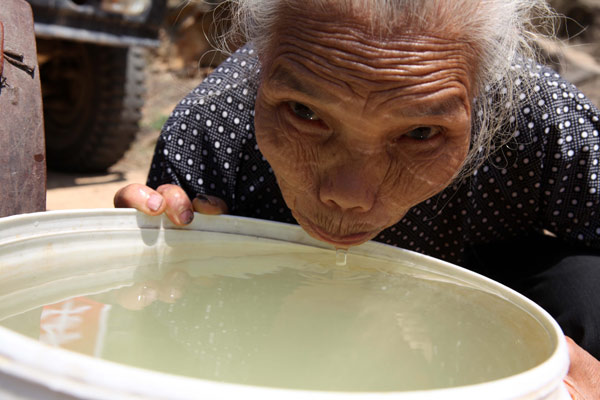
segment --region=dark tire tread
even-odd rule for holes
[[[144,103],[145,87],[145,51],[140,48],[115,48],[90,45],[85,45],[88,55],[92,61],[94,70],[93,74],[95,95],[87,98],[92,108],[89,120],[80,125],[79,132],[74,132],[78,140],[66,146],[48,146],[48,164],[50,168],[74,172],[102,172],[120,160],[135,139],[142,115],[141,110]],[[52,140],[52,135],[61,133],[46,129],[47,140]],[[90,73],[88,70],[81,73]]]

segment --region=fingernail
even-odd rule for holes
[[[186,210],[180,214],[179,217],[180,222],[184,224],[188,224],[192,222],[193,218],[194,218],[193,213],[191,210]]]
[[[147,207],[152,211],[156,211],[161,207],[163,200],[162,196],[155,194],[151,194],[153,195],[150,195],[147,201]]]
[[[202,194],[199,194],[195,197],[199,200],[206,203],[211,204],[212,204],[211,200],[206,196]]]

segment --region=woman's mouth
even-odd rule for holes
[[[300,224],[306,227],[307,232],[319,240],[332,244],[337,248],[347,248],[361,244],[367,241],[376,235],[379,231],[367,231],[359,232],[347,235],[339,235],[333,234],[314,224],[306,218],[301,218]]]

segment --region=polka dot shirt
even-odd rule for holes
[[[411,209],[400,222],[380,233],[374,240],[434,256],[461,265],[466,246],[529,235],[547,230],[564,240],[600,248],[600,164],[599,111],[573,86],[547,67],[523,65],[531,70],[532,90],[520,95],[525,101],[515,108],[508,125],[514,130],[512,139],[495,153],[468,178]],[[226,201],[231,214],[291,223],[296,223],[284,202],[271,168],[258,149],[254,135],[253,115],[259,69],[254,49],[246,45],[231,56],[177,105],[165,125],[159,138],[148,179],[148,185],[155,188],[164,183],[178,184],[192,198],[202,193],[220,197]],[[516,81],[517,89],[524,84]]]

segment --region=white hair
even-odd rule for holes
[[[529,88],[524,88],[529,80],[530,69],[525,68],[525,63],[534,64],[537,58],[536,41],[540,36],[554,36],[554,24],[556,16],[545,0],[229,0],[228,4],[233,7],[232,34],[237,36],[236,42],[252,42],[259,55],[266,52],[276,36],[277,25],[283,10],[287,12],[309,8],[314,11],[336,9],[341,15],[350,14],[359,15],[365,19],[365,29],[383,32],[390,30],[399,24],[431,33],[450,34],[457,40],[467,44],[475,52],[477,59],[472,85],[475,93],[473,113],[473,131],[470,151],[457,177],[468,176],[496,149],[510,139],[512,131],[507,122],[520,102],[519,96]]]

